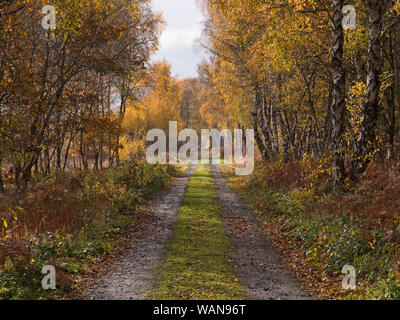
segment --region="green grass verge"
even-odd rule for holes
[[[184,205],[180,208],[176,230],[172,240],[166,260],[160,265],[159,270],[160,279],[159,284],[150,294],[150,298],[164,300],[171,300],[175,299],[182,300],[206,300],[210,299],[221,300],[227,299],[232,300],[239,300],[244,298],[244,293],[230,262],[233,250],[232,245],[225,232],[220,216],[220,209],[217,198],[215,186],[211,177],[209,167],[199,166],[191,180],[184,198]]]

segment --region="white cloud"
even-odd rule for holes
[[[173,74],[179,74],[180,77],[197,77],[197,65],[205,56],[203,51],[199,49],[199,40],[201,36],[202,28],[202,23],[203,17],[199,9],[196,5],[196,0],[153,0],[152,5],[155,12],[162,12],[163,16],[167,23],[167,26],[160,39],[160,49],[155,55],[152,61],[165,60],[172,64],[172,70]]]
[[[193,29],[191,30],[187,30],[168,28],[162,35],[160,42],[161,47],[165,50],[174,50],[177,52],[185,52],[193,50],[197,42],[198,42],[199,34],[201,31]]]

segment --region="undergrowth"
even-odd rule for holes
[[[344,190],[337,190],[330,183],[329,173],[321,161],[309,159],[301,163],[288,163],[278,162],[265,165],[259,164],[254,174],[248,177],[234,177],[232,167],[224,166],[224,171],[235,189],[246,199],[250,207],[261,214],[266,222],[278,225],[285,236],[295,239],[304,259],[323,274],[332,278],[331,288],[318,288],[321,298],[368,299],[400,299],[399,218],[398,214],[400,185],[400,179],[397,172],[388,168],[389,164],[372,164],[367,172],[358,183],[347,182]],[[357,271],[357,290],[342,290],[341,281],[344,276],[341,272],[345,264],[353,265]]]
[[[50,299],[61,298],[74,289],[82,274],[88,271],[89,262],[94,262],[115,247],[118,237],[130,228],[140,206],[147,200],[167,185],[171,176],[177,174],[177,168],[169,166],[149,165],[143,160],[125,162],[120,168],[88,173],[76,173],[55,171],[43,182],[36,184],[23,200],[17,200],[11,195],[0,198],[0,299]],[[45,290],[41,289],[41,281],[44,276],[41,272],[44,265],[56,266],[57,273],[57,290]]]

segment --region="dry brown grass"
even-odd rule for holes
[[[29,190],[23,200],[12,194],[2,195],[0,199],[0,265],[4,264],[4,259],[10,256],[15,258],[19,256],[29,259],[30,255],[27,240],[31,237],[48,232],[63,235],[72,234],[78,230],[80,226],[76,221],[76,216],[81,215],[85,213],[81,203],[77,200],[75,195],[77,190],[81,187],[81,181],[76,177],[70,177],[56,183],[48,181],[37,184]],[[7,229],[5,226],[4,221],[6,221]]]
[[[290,190],[297,187],[305,185],[304,173],[301,166],[299,162],[291,162],[287,163],[281,162],[275,163],[268,163],[260,165],[257,170],[260,170],[259,176],[265,186],[277,190]]]
[[[395,237],[400,239],[400,177],[399,162],[371,163],[365,174],[361,176],[357,182],[348,182],[346,192],[335,192],[331,181],[322,161],[318,159],[308,159],[306,165],[299,162],[258,164],[257,183],[269,189],[286,192],[298,188],[310,188],[311,182],[319,199],[316,204],[316,213],[323,214],[349,215],[362,221],[366,240],[371,237],[371,230],[379,231],[383,233],[385,237],[391,238]]]
[[[353,217],[359,219],[363,222],[365,237],[367,241],[371,235],[370,230],[376,230],[381,232],[388,238],[399,237],[400,215],[400,175],[396,164],[392,162],[384,163],[372,163],[364,175],[360,177],[358,182],[352,185],[350,191],[346,193],[334,194],[331,199],[320,202],[319,207],[319,211],[326,211],[332,214],[349,214]]]

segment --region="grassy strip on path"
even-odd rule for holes
[[[159,273],[160,284],[151,292],[151,298],[163,300],[179,299],[186,300],[208,299],[221,300],[225,299],[236,300],[244,298],[242,288],[230,262],[233,248],[231,243],[225,232],[220,216],[220,209],[217,198],[215,186],[211,177],[209,167],[199,166],[191,180],[184,198],[183,206],[179,210],[177,226],[169,250],[166,261],[160,266]]]

